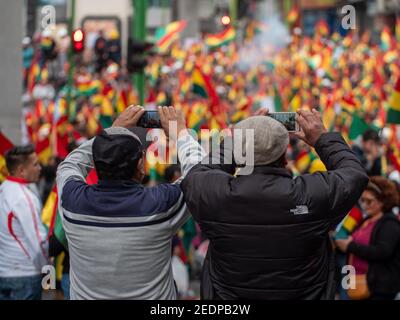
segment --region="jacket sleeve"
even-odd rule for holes
[[[41,230],[45,230],[40,226],[41,222],[38,213],[34,211],[29,202],[22,197],[19,201],[15,201],[12,207],[12,211],[16,220],[18,221],[21,227],[24,234],[27,252],[36,268],[40,273],[43,266],[48,263],[48,245],[47,241],[46,236]]]
[[[178,139],[177,144],[178,157],[181,164],[182,176],[178,182],[179,184],[182,179],[186,177],[188,173],[193,167],[201,162],[206,155],[205,151],[199,143],[188,133],[182,136]]]
[[[63,162],[58,166],[57,173],[57,178],[56,178],[59,197],[61,199],[64,186],[70,180],[76,180],[84,182],[86,181],[86,178],[90,170],[94,168],[92,153],[92,145],[95,138],[85,142],[80,146],[69,154]]]
[[[332,217],[339,219],[346,215],[358,200],[365,188],[369,180],[367,175],[357,156],[351,150],[339,133],[324,133],[318,140],[315,146],[316,151],[327,169],[327,172],[319,172],[308,176],[308,182],[312,185],[318,186],[321,185],[320,193],[323,190],[322,185],[326,186],[325,188],[328,199],[329,210]]]
[[[180,137],[177,141],[178,156],[181,166],[182,173],[182,177],[175,182],[175,184],[179,184],[182,186],[181,182],[187,175],[189,171],[205,157],[206,153],[204,149],[201,146],[189,133]],[[170,220],[170,224],[172,229],[172,234],[175,234],[184,223],[189,219],[190,213],[184,201],[185,201],[183,195],[181,194],[175,208],[180,211]]]
[[[400,240],[400,228],[398,222],[391,220],[386,220],[383,225],[381,229],[377,235],[375,243],[369,246],[358,244],[354,241],[349,244],[348,248],[348,252],[368,261],[380,261],[387,260],[393,255],[399,244]]]
[[[200,214],[205,212],[202,207],[205,202],[207,205],[207,212],[212,210],[209,208],[213,205],[208,201],[207,192],[212,190],[218,193],[218,199],[223,199],[229,192],[229,186],[236,168],[233,155],[233,145],[231,137],[226,137],[220,144],[219,152],[213,152],[213,151],[198,164],[193,167],[182,182],[181,186],[189,209],[196,221],[200,222]]]

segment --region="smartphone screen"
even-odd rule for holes
[[[299,131],[299,129],[298,125],[296,121],[296,113],[294,112],[276,112],[274,113],[269,113],[268,116],[269,116],[283,124],[289,132],[292,132]]]
[[[139,121],[137,125],[140,127],[147,128],[161,128],[161,124],[159,114],[157,110],[147,110],[149,111],[145,111],[141,118],[140,117]]]

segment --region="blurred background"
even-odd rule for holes
[[[370,175],[380,175],[400,184],[400,151],[398,127],[400,123],[400,0],[357,0],[349,1],[327,0],[47,0],[0,0],[0,183],[7,175],[3,155],[12,145],[32,143],[44,167],[39,188],[44,207],[43,222],[50,228],[55,204],[54,181],[57,165],[70,151],[112,124],[114,118],[130,104],[139,104],[151,110],[158,105],[173,105],[184,112],[188,126],[200,134],[202,129],[224,129],[249,116],[260,108],[268,108],[272,111],[296,111],[299,107],[316,108],[321,111],[325,126],[330,130],[339,131],[358,153]],[[173,248],[175,274],[182,298],[199,298],[199,274],[208,244],[195,222],[191,219],[174,239]],[[164,145],[164,152],[149,149],[146,167],[148,185],[173,181],[180,176],[179,166],[169,164],[166,157],[177,153]],[[326,170],[313,149],[293,139],[288,150],[289,168],[294,176]],[[61,259],[56,262],[60,280],[63,272]],[[210,139],[210,132],[200,138]]]

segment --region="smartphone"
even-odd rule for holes
[[[299,131],[299,127],[297,122],[296,121],[296,113],[294,112],[272,112],[274,113],[270,113],[266,116],[269,116],[283,124],[289,132],[294,132]]]
[[[145,111],[141,118],[139,120],[137,126],[145,128],[161,128],[161,124],[159,114],[157,110],[149,110]]]

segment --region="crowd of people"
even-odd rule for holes
[[[280,44],[270,43],[265,35],[273,27],[256,21],[249,23],[241,42],[232,40],[211,48],[203,41],[185,43],[174,41],[167,52],[151,55],[146,68],[146,109],[153,109],[160,105],[171,105],[182,114],[188,127],[203,135],[202,129],[218,129],[243,127],[268,132],[273,137],[276,128],[265,119],[247,123],[260,110],[297,112],[305,119],[302,128],[310,137],[288,136],[279,142],[282,150],[273,160],[261,156],[256,165],[262,170],[242,179],[233,191],[234,167],[197,166],[182,157],[180,149],[168,151],[179,155],[180,165],[167,165],[164,158],[153,161],[158,155],[150,148],[142,164],[134,160],[134,182],[153,187],[144,197],[155,197],[161,202],[157,208],[143,204],[142,216],[169,216],[169,211],[184,202],[175,187],[181,183],[184,199],[193,217],[182,211],[170,223],[155,230],[162,241],[141,243],[128,232],[141,219],[128,213],[117,217],[129,226],[115,238],[107,227],[102,235],[92,235],[87,225],[93,223],[111,224],[110,215],[116,208],[101,206],[117,200],[107,198],[114,185],[103,181],[132,179],[120,164],[129,161],[121,156],[110,165],[106,159],[112,153],[113,127],[125,127],[118,116],[127,112],[128,105],[137,105],[139,100],[123,61],[117,32],[99,33],[92,54],[76,61],[72,84],[68,83],[69,64],[67,59],[70,40],[67,32],[61,32],[55,37],[46,31],[32,40],[23,40],[24,96],[24,141],[34,147],[15,147],[5,156],[10,176],[1,187],[11,194],[20,194],[25,207],[11,216],[9,207],[0,210],[9,226],[18,221],[22,227],[12,232],[2,224],[0,242],[6,246],[13,242],[10,256],[0,260],[0,298],[39,298],[41,289],[38,267],[47,261],[49,242],[51,257],[64,256],[62,281],[65,297],[69,297],[69,258],[76,269],[73,275],[73,298],[177,298],[169,268],[171,261],[180,298],[190,295],[190,279],[198,278],[203,263],[202,298],[332,298],[332,285],[337,282],[337,299],[393,299],[400,290],[400,241],[399,218],[400,150],[398,126],[400,119],[391,119],[388,112],[398,101],[400,70],[400,47],[393,34],[384,28],[380,42],[372,41],[368,31],[361,35],[350,32],[345,36],[327,31],[324,23],[317,24],[313,39],[303,36],[298,30]],[[363,292],[344,288],[341,281],[323,281],[329,277],[343,278],[342,268],[346,265],[354,265],[357,283],[365,283]],[[116,244],[123,245],[133,242],[141,245],[134,251],[115,251],[114,262],[97,260],[96,267],[91,262],[92,254],[115,250]],[[102,283],[94,272],[90,278],[84,271],[103,266],[102,272],[119,275]],[[279,217],[280,212],[293,211],[296,223],[307,225],[309,236],[291,226],[293,217]],[[13,297],[11,288],[22,287],[16,278],[23,275],[35,293],[24,290]],[[19,214],[33,209],[48,230],[36,219],[23,225]],[[110,142],[110,148],[93,150],[93,157],[87,149],[93,143],[93,138]],[[86,155],[88,168],[95,166],[98,178],[91,179],[90,169],[84,172],[76,164],[84,161]],[[323,125],[317,133],[307,128],[307,122],[318,123],[316,111],[321,114]],[[93,247],[99,237],[113,239],[107,249]],[[145,249],[157,260],[160,269],[147,270],[149,262]],[[124,281],[133,275],[134,286],[118,291],[110,282],[124,287]],[[107,200],[83,192],[85,181]],[[74,225],[75,215],[84,215],[92,211],[98,212],[100,217],[87,217]],[[28,182],[37,182],[39,187],[22,193],[13,189],[25,188]],[[54,194],[57,167],[64,177]],[[33,246],[24,247],[16,236],[29,231],[24,240]],[[260,153],[273,154],[268,145],[259,143]],[[14,270],[15,263],[27,266],[28,270]],[[53,194],[64,202],[58,210]],[[131,292],[133,287],[140,288],[145,278],[149,286]],[[339,131],[345,140],[326,132]],[[324,234],[329,232],[332,240],[326,245]],[[291,234],[291,239],[279,239],[280,234]],[[327,245],[337,253],[332,260]],[[79,182],[68,182],[71,176],[78,176]],[[64,215],[64,228],[56,228]],[[285,283],[288,277],[300,287]],[[63,246],[67,232],[68,250]],[[42,167],[40,179],[37,170],[40,162]],[[316,110],[302,115],[302,109]],[[167,113],[163,119],[177,119]],[[40,257],[30,264],[31,255]],[[147,239],[145,226],[141,239]],[[172,237],[172,252],[167,250]],[[260,200],[270,199],[268,206]],[[113,141],[118,147],[124,141]],[[354,153],[345,148],[347,142]],[[340,154],[348,163],[341,163]],[[283,247],[270,245],[277,242]],[[144,260],[136,262],[138,255]]]

